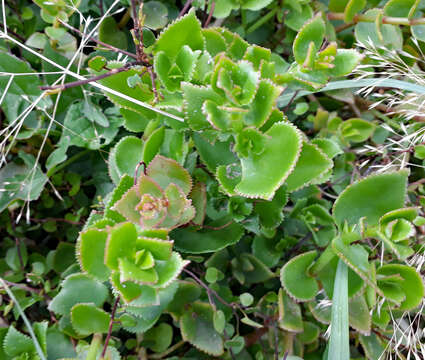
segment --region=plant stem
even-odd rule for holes
[[[137,61],[135,62],[130,62],[119,68],[113,69],[103,74],[89,78],[84,80],[80,80],[68,83],[50,86],[41,86],[40,89],[43,90],[54,90],[61,91],[65,90],[69,88],[85,85],[91,82],[97,81],[107,77],[109,77],[128,70],[130,67],[143,64]]]
[[[96,360],[97,355],[98,351],[100,348],[102,340],[102,335],[97,333],[95,334],[94,334],[91,342],[90,347],[87,353],[86,360]]]
[[[194,0],[187,0],[183,8],[180,12],[178,16],[179,17],[183,16],[188,10],[190,7],[193,1]]]
[[[90,152],[91,151],[87,149],[76,154],[70,158],[66,161],[59,165],[51,168],[47,173],[47,177],[51,177],[53,175],[57,172],[68,166],[70,164],[74,162],[80,158],[84,156]]]
[[[247,29],[246,34],[252,33],[254,31],[262,25],[268,21],[277,13],[278,9],[278,7],[275,7],[275,8],[263,17],[262,17]]]
[[[148,358],[151,359],[161,359],[167,356],[185,344],[185,340],[181,340],[174,345],[169,348],[165,351],[161,353],[151,355],[150,354]]]
[[[118,52],[128,56],[132,58],[137,59],[136,55],[127,51],[120,49],[108,44],[96,39],[92,37],[88,37],[89,40],[94,42],[111,50],[115,52]],[[79,30],[66,23],[59,19],[59,22],[64,26],[73,31],[77,33],[82,37],[83,37],[87,36]]]
[[[116,298],[112,309],[110,321],[107,335],[105,341],[103,349],[101,354],[100,359],[104,359],[107,349],[109,341],[111,337],[112,332],[112,328],[114,324],[114,320],[116,311],[120,300],[120,296],[116,296],[118,297]]]
[[[413,26],[414,25],[421,25],[425,24],[425,18],[420,18],[412,19],[404,17],[397,17],[383,16],[381,20],[382,24],[403,25]],[[377,17],[374,15],[358,14],[354,16],[352,23],[353,22],[355,24],[359,22],[375,22]],[[331,13],[326,14],[329,20],[344,20],[346,14],[342,13]]]
[[[214,12],[215,6],[215,1],[212,1],[211,6],[207,20],[205,22],[203,27],[205,28],[208,27],[209,24],[212,18]]]

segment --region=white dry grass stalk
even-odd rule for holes
[[[33,341],[36,351],[38,355],[41,360],[46,360],[46,358],[37,338],[34,332],[30,322],[26,316],[18,301],[9,287],[6,283],[1,277],[0,279],[0,286],[3,287],[18,311],[25,324],[27,328],[27,330],[31,337]]]

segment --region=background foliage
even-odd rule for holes
[[[419,0],[224,0],[162,1],[92,0],[2,0],[0,40],[0,235],[0,359],[188,359],[422,359],[425,355],[423,336],[424,284],[424,185],[425,3]]]

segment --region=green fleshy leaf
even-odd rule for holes
[[[297,334],[297,338],[304,344],[308,344],[312,343],[318,339],[320,332],[320,328],[316,325],[314,323],[307,321],[303,321],[303,332],[299,334]]]
[[[388,16],[397,17],[411,17],[409,16],[410,14],[413,6],[417,7],[417,1],[413,0],[390,0],[385,4],[384,9],[384,14]]]
[[[196,254],[212,252],[220,250],[239,241],[243,234],[243,228],[239,223],[232,222],[227,226],[223,226],[230,222],[228,216],[214,221],[208,224],[209,227],[219,227],[217,228],[224,227],[218,230],[203,229],[198,231],[189,228],[181,229],[177,229],[172,232],[171,236],[175,241],[175,247],[180,251]],[[204,240],[199,241],[200,237]]]
[[[379,360],[385,352],[386,348],[386,347],[375,333],[371,333],[371,334],[367,336],[365,335],[361,335],[359,336],[359,340],[368,359],[375,360]]]
[[[112,157],[108,160],[113,163],[117,172],[117,173],[120,178],[125,174],[133,176],[136,168],[140,161],[142,161],[142,156],[143,142],[138,138],[134,136],[128,136],[120,139],[120,140],[115,146],[112,151]]]
[[[144,270],[140,267],[134,263],[135,262],[122,257],[118,259],[120,275],[120,280],[122,284],[129,281],[142,285],[146,284],[152,285],[158,283],[158,275],[155,269],[153,268],[148,269]]]
[[[285,181],[288,191],[295,191],[309,184],[314,180],[322,175],[331,169],[333,162],[315,145],[304,142],[302,148],[301,153],[294,169]]]
[[[354,70],[361,61],[362,57],[356,50],[350,49],[338,49],[337,53],[333,62],[333,67],[330,69],[329,74],[334,77],[338,77],[348,75]]]
[[[388,264],[381,267],[377,269],[377,276],[386,276],[397,275],[401,277],[402,281],[400,282],[400,286],[406,297],[404,301],[400,304],[399,310],[411,310],[417,307],[420,303],[425,294],[424,291],[424,286],[420,276],[414,268],[406,265],[398,264]]]
[[[186,309],[186,305],[192,303],[200,298],[202,292],[200,286],[192,282],[187,281],[183,281],[179,280],[179,287],[175,296],[170,304],[168,305],[167,310],[173,317],[175,319],[179,319]]]
[[[359,295],[349,299],[349,320],[350,326],[360,333],[363,334],[369,334],[371,331],[371,326],[372,324],[370,311],[368,307],[364,295]]]
[[[158,1],[149,1],[144,4],[142,10],[143,15],[144,19],[143,21],[143,25],[151,29],[156,30],[162,28],[167,24],[168,20],[168,8],[162,3]]]
[[[196,211],[195,216],[192,220],[192,223],[196,225],[202,225],[204,221],[206,213],[206,207],[207,201],[206,188],[205,184],[201,183],[202,182],[197,182],[192,188],[191,192],[189,196],[192,202],[192,204]]]
[[[358,223],[361,218],[365,216],[368,225],[376,225],[382,215],[390,211],[403,207],[407,189],[407,181],[408,173],[405,169],[397,172],[373,175],[367,177],[349,186],[340,194],[333,207],[333,214],[338,224],[341,225],[346,222],[350,225]],[[372,200],[374,205],[370,206]]]
[[[279,317],[278,322],[279,328],[287,331],[301,333],[303,330],[303,324],[300,305],[290,298],[283,289],[280,289],[278,294],[279,308]]]
[[[97,306],[102,306],[106,299],[108,294],[106,286],[87,275],[76,273],[68,276],[62,284],[60,292],[53,299],[48,306],[49,310],[61,315],[68,315],[75,304],[80,303],[85,303],[89,302],[93,303]]]
[[[155,287],[164,288],[170,285],[180,274],[183,269],[190,262],[182,259],[179,253],[173,252],[170,258],[166,261],[156,261],[155,268],[158,274],[158,281],[155,285]]]
[[[119,201],[117,201],[113,207],[113,210],[119,213],[123,217],[127,220],[135,224],[139,224],[141,216],[139,212],[136,208],[140,202],[141,199],[136,186],[131,187],[122,197]]]
[[[304,253],[293,258],[285,264],[281,271],[280,277],[282,285],[288,293],[298,301],[309,301],[315,297],[319,289],[318,285],[316,280],[307,273],[310,267],[317,255],[317,251],[309,251],[311,252]]]
[[[124,126],[128,131],[135,132],[140,132],[144,131],[148,124],[150,120],[154,119],[156,117],[156,113],[146,108],[144,112],[141,109],[139,113],[126,109],[122,108],[121,107],[120,112],[124,119]]]
[[[242,171],[242,181],[236,186],[235,190],[239,195],[252,198],[260,198],[270,200],[273,196],[275,192],[283,183],[293,169],[299,156],[301,148],[301,137],[298,129],[288,123],[280,122],[274,124],[265,134],[269,139],[263,152],[259,155],[253,155],[248,158],[241,159]],[[285,156],[283,159],[281,153],[282,149],[285,149]],[[279,167],[274,166],[279,163]]]
[[[183,91],[184,105],[185,119],[190,127],[194,130],[201,130],[210,128],[210,124],[207,120],[203,112],[201,111],[203,103],[207,100],[210,100],[219,105],[223,103],[222,97],[215,92],[211,87],[204,87],[195,85],[188,83],[183,82],[181,86]]]
[[[147,139],[143,147],[143,154],[142,158],[145,164],[149,164],[152,160],[158,153],[159,152],[164,140],[165,131],[165,127],[161,127],[152,132],[152,133]]]
[[[80,263],[81,269],[100,281],[105,281],[109,278],[110,272],[104,263],[104,258],[106,242],[108,234],[107,231],[94,229],[90,229],[81,233],[77,241],[77,255]]]
[[[10,326],[4,338],[2,345],[5,353],[10,356],[13,357],[26,353],[31,353],[35,352],[35,347],[32,339],[28,336],[23,334],[17,330],[16,330],[14,326]]]
[[[225,38],[220,34],[220,28],[204,28],[206,29],[202,29],[202,33],[205,39],[206,47],[206,49],[210,55],[214,57],[216,55],[221,52],[227,51],[226,50],[227,46]]]
[[[354,118],[345,121],[339,126],[339,130],[342,136],[348,141],[355,142],[353,143],[363,142],[373,135],[375,129],[375,125],[365,120],[358,118]]]
[[[306,58],[309,46],[312,41],[316,49],[320,49],[322,44],[325,32],[325,24],[321,17],[321,14],[319,14],[305,24],[298,33],[294,41],[293,46],[293,50],[296,62],[301,65],[303,64]]]
[[[118,184],[111,194],[108,202],[105,207],[105,218],[111,219],[117,222],[125,221],[124,217],[115,211],[111,209],[117,201],[121,199],[124,194],[134,185],[134,180],[132,176],[124,175],[118,182]]]
[[[174,183],[183,191],[186,196],[188,195],[192,187],[192,183],[191,178],[188,172],[179,164],[175,160],[169,159],[159,155],[157,155],[149,164],[146,170],[147,175],[155,181],[164,189],[166,188],[169,183]]]
[[[141,250],[147,250],[153,255],[156,260],[162,260],[164,261],[169,259],[172,253],[173,241],[166,241],[161,239],[148,237],[139,237],[136,241],[136,249],[140,251]]]
[[[157,326],[153,328],[144,333],[143,337],[143,341],[148,343],[148,347],[155,352],[159,353],[165,351],[171,345],[173,336],[173,329],[171,325],[164,323],[162,323]]]
[[[110,321],[110,317],[108,313],[91,303],[80,303],[73,306],[71,310],[71,320],[73,328],[81,335],[88,335],[96,333],[107,333]]]
[[[211,305],[199,302],[194,302],[188,310],[183,315],[180,320],[180,327],[183,339],[187,341],[200,350],[212,356],[218,356],[222,355],[224,351],[223,344],[223,340],[219,333],[215,329],[213,325],[213,320],[214,312]]]
[[[105,260],[105,265],[112,270],[119,270],[119,258],[125,258],[129,259],[133,256],[135,252],[137,235],[136,227],[131,223],[121,223],[123,224],[118,224],[109,230],[109,234],[106,245]]]
[[[181,48],[185,45],[189,46],[193,50],[204,50],[204,39],[202,35],[201,25],[195,14],[195,11],[191,10],[187,15],[179,18],[162,31],[154,46],[153,53],[156,54],[162,50],[170,59],[175,59]]]
[[[272,200],[260,202],[256,202],[254,206],[254,210],[259,216],[260,222],[262,226],[266,228],[271,229],[275,228],[280,225],[284,218],[283,211],[284,206],[287,204],[288,198],[285,186],[283,186],[277,190]]]
[[[265,7],[270,4],[273,0],[242,0],[241,8],[243,9],[247,9],[253,11],[257,11]]]

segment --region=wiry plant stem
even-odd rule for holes
[[[112,328],[114,324],[115,314],[120,300],[120,296],[117,296],[113,305],[113,308],[112,308],[110,321],[107,335],[105,341],[103,349],[101,354],[100,359],[104,359],[107,349],[112,333]]]

